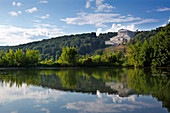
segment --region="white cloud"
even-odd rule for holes
[[[101,5],[104,0],[96,0],[96,5]]]
[[[170,8],[166,7],[165,8],[161,8],[157,9],[158,12],[169,11],[170,11]]]
[[[56,25],[44,24],[35,24],[34,27],[38,28],[47,27],[52,28],[56,28],[57,26]]]
[[[95,0],[87,0],[85,8],[89,8],[91,6],[91,2]]]
[[[16,2],[12,2],[12,5],[15,6],[16,4]]]
[[[101,11],[107,12],[111,12],[113,10],[111,9],[116,9],[116,7],[114,7],[106,3],[103,4],[102,2],[105,0],[96,0],[96,4],[97,10],[96,8],[95,12],[103,12]]]
[[[108,32],[116,32],[121,29],[127,29],[131,31],[135,31],[136,29],[134,24],[129,25],[125,26],[124,26],[120,24],[115,24],[115,23],[111,25],[113,26],[109,29],[105,31]]]
[[[19,16],[17,15],[22,14],[22,11],[18,11],[18,12],[13,11],[8,13],[12,16]]]
[[[42,19],[46,19],[50,17],[49,13],[48,15],[47,13],[46,15],[41,17]]]
[[[63,33],[62,29],[58,29],[55,25],[41,24],[43,25],[39,25],[32,27],[34,28],[25,28],[10,26],[4,25],[0,25],[0,45],[16,45],[30,42],[35,41],[41,40],[46,37],[46,38],[50,38],[58,36],[64,35],[64,31]]]
[[[95,4],[96,5],[95,10],[95,12],[110,12],[113,10],[111,9],[116,9],[116,7],[114,7],[106,3],[102,3],[105,1],[103,0],[95,0]],[[87,0],[85,7],[86,8],[90,8],[91,4],[92,1],[93,3],[94,0]]]
[[[162,27],[164,27],[168,24],[163,24]]]
[[[110,9],[116,9],[116,7],[114,7],[106,3],[104,4],[99,5],[95,11],[96,12],[103,12],[101,11],[107,12],[111,12],[112,10]]]
[[[169,18],[168,22],[170,22],[170,15]]]
[[[35,7],[33,7],[33,8],[25,10],[25,11],[29,13],[32,13],[39,10]]]
[[[102,28],[98,28],[96,32],[96,36],[99,36],[102,31]],[[98,93],[99,93],[99,92],[98,91]]]
[[[8,13],[12,16],[18,16],[18,13],[13,11]]]
[[[130,14],[126,15],[129,16],[133,16]]]
[[[12,2],[13,7],[14,6],[18,6],[18,7],[22,5],[21,2],[15,3],[17,2]]]
[[[90,24],[88,25],[94,25],[98,27],[107,27],[107,26],[103,24],[107,23],[120,22],[128,22],[142,19],[139,17],[131,17],[119,18],[122,16],[119,14],[108,14],[102,13],[92,14],[84,13],[83,11],[83,14],[79,13],[77,17],[73,18],[59,19],[62,21],[68,22],[66,23],[69,24],[84,25]]]
[[[41,1],[38,3],[48,3],[48,1]]]
[[[38,20],[33,20],[33,22],[40,23],[42,21]]]
[[[18,11],[18,14],[22,14],[22,11]]]
[[[136,25],[138,24],[141,24],[154,22],[158,22],[160,20],[156,19],[146,19],[142,20],[138,22],[132,23]]]
[[[21,6],[22,5],[19,1],[17,4],[17,6]]]

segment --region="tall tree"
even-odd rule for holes
[[[63,48],[61,56],[59,59],[61,61],[63,62],[61,63],[67,63],[73,65],[71,64],[76,64],[78,57],[78,52],[75,47],[70,47],[66,46],[68,47]]]

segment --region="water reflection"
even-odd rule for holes
[[[68,69],[46,70],[0,70],[0,108],[2,108],[0,112],[4,113],[13,112],[25,112],[19,106],[26,102],[28,103],[24,106],[27,112],[47,112],[45,113],[54,112],[105,112],[135,112],[137,111],[142,113],[151,111],[156,113],[157,112],[165,112],[170,111],[170,83],[169,70],[165,69],[153,69],[155,70],[147,69],[98,69]],[[167,109],[167,110],[160,108],[161,104],[162,107]],[[17,107],[12,104],[19,105]]]

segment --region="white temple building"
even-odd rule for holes
[[[125,29],[121,29],[119,30],[118,31],[118,35],[114,37],[110,38],[110,41],[105,41],[105,44],[108,45],[117,46],[121,44],[125,44],[129,42],[131,38],[132,39],[135,35],[135,33],[131,31]]]

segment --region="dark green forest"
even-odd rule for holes
[[[162,28],[160,32],[159,32],[155,35],[150,37],[149,39],[144,37],[143,36],[144,41],[142,44],[140,40],[133,44],[132,43],[128,45],[128,61],[130,65],[134,65],[136,67],[140,66],[143,67],[151,67],[149,66],[156,67],[166,67],[170,66],[170,22],[166,27]]]
[[[11,46],[3,48],[0,48],[1,49],[9,51],[9,49],[15,50],[18,49],[18,48],[23,50],[24,52],[26,49],[37,50],[41,53],[42,60],[49,59],[51,59],[51,57],[55,60],[57,60],[60,56],[62,52],[62,49],[66,47],[67,46],[71,47],[73,46],[78,50],[78,54],[85,55],[87,54],[92,55],[94,54],[96,50],[101,49],[108,47],[108,46],[105,45],[105,41],[110,39],[112,37],[117,35],[117,33],[111,33],[101,34],[100,36],[96,36],[96,33],[89,33],[85,34],[81,34],[75,35],[63,36],[49,39],[45,39],[41,41],[29,43],[28,44],[24,44],[17,46]]]

